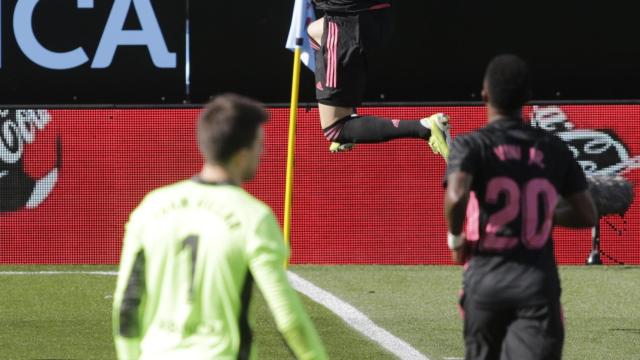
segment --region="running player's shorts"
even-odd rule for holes
[[[385,8],[354,13],[336,13],[326,12],[324,19],[324,30],[319,50],[316,51],[316,67],[315,71],[316,95],[318,102],[326,105],[352,107],[360,105],[365,91],[367,73],[375,64],[380,57],[380,52],[385,46],[391,34],[391,16],[390,9]]]
[[[561,360],[564,338],[564,328],[561,307],[558,299],[547,304],[522,306],[515,308],[488,308],[480,306],[467,297],[463,300],[464,314],[464,332],[466,353],[465,360]]]

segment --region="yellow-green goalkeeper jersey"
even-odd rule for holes
[[[229,184],[213,184],[191,179],[161,188],[149,193],[131,215],[126,229],[113,307],[113,330],[118,359],[176,359],[185,360],[214,359],[256,359],[247,314],[253,280],[257,284],[274,316],[277,326],[293,353],[300,359],[326,359],[325,350],[299,298],[288,282],[283,266],[288,253],[278,224],[270,208],[237,186]]]

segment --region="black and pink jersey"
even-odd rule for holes
[[[560,286],[551,237],[553,224],[553,213],[560,196],[565,196],[586,190],[588,185],[583,171],[565,144],[557,137],[543,130],[533,128],[518,118],[510,119],[505,118],[493,122],[474,132],[456,137],[451,147],[447,170],[447,175],[457,171],[463,171],[473,176],[467,215],[466,233],[472,252],[464,278],[465,296],[470,296],[479,303],[489,306],[503,306],[544,303],[560,295]]]
[[[390,0],[312,0],[318,10],[337,13],[354,13],[391,7]]]

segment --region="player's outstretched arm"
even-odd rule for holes
[[[473,178],[480,160],[478,157],[479,151],[474,148],[474,144],[466,135],[462,135],[455,138],[451,146],[448,159],[445,183],[444,205],[445,215],[448,227],[448,245],[451,251],[452,260],[456,263],[463,263],[466,258],[466,242],[462,233],[464,221],[466,216],[466,210],[470,195]]]
[[[589,191],[585,190],[565,197],[567,206],[557,207],[554,212],[554,224],[561,226],[574,228],[589,227],[595,226],[598,220],[598,214],[593,200]]]
[[[250,270],[270,309],[273,314],[277,326],[295,356],[299,359],[311,360],[327,358],[323,345],[297,294],[288,281],[286,273],[283,268],[287,254],[287,250],[283,242],[283,235],[272,213],[270,213],[262,218],[254,232],[247,240]]]

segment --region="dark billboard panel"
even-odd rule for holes
[[[191,100],[195,103],[204,102],[212,95],[231,91],[255,97],[264,102],[287,102],[290,96],[293,53],[284,47],[290,24],[294,1],[256,1],[249,3],[238,1],[193,1],[190,5],[191,55]],[[303,68],[302,73],[301,101],[313,101],[314,85],[312,72]]]
[[[365,102],[388,101],[392,102],[459,101],[480,100],[480,89],[485,68],[491,57],[506,52],[518,54],[530,64],[534,75],[534,98],[540,100],[563,100],[640,99],[640,70],[640,48],[634,2],[580,2],[544,0],[520,1],[425,0],[421,1],[391,1],[394,23],[388,50],[379,56],[379,64],[370,74]],[[235,1],[198,1],[191,4],[192,51],[192,99],[193,103],[205,101],[209,95],[232,90],[256,97],[266,102],[288,102],[290,93],[292,55],[284,46],[291,20],[293,1],[258,1],[251,3]],[[302,67],[301,101],[315,101],[313,73]]]
[[[290,96],[292,53],[284,48],[294,1],[256,1],[249,3],[237,1],[84,0],[0,0],[0,94],[3,103],[76,103],[123,104],[204,102],[213,94],[234,91],[272,103],[288,102]],[[365,101],[417,102],[479,100],[483,72],[488,61],[497,54],[507,52],[517,53],[530,63],[534,76],[534,98],[539,100],[578,99],[640,99],[639,82],[640,44],[636,40],[635,11],[629,4],[593,2],[574,3],[546,0],[522,2],[453,0],[449,1],[395,1],[389,11],[393,12],[394,23],[388,50],[381,54],[368,80]],[[313,73],[303,67],[300,99],[304,102],[314,102]],[[187,45],[191,56],[188,62]]]
[[[132,0],[15,0],[1,2],[0,83],[0,94],[3,103],[141,103],[181,102],[185,95],[185,1]]]

